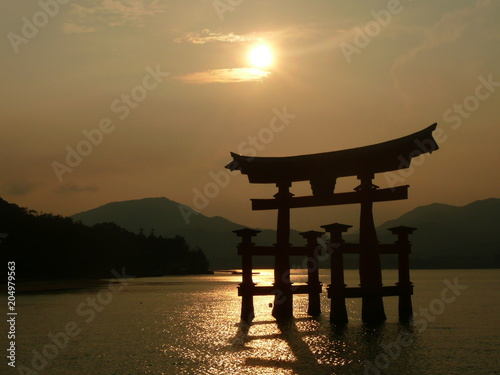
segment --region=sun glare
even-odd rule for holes
[[[252,65],[258,68],[263,68],[267,67],[271,65],[273,61],[273,55],[271,49],[266,45],[261,44],[253,47],[250,51],[249,56],[249,60]]]

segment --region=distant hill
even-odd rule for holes
[[[113,222],[122,227],[135,233],[142,231],[147,235],[153,230],[155,235],[170,237],[177,235],[184,237],[191,246],[202,248],[208,258],[212,268],[240,268],[241,260],[237,253],[236,247],[239,241],[232,231],[245,227],[221,217],[208,217],[200,213],[189,215],[189,224],[185,219],[180,209],[194,211],[188,207],[163,197],[109,203],[100,207],[73,215],[72,218],[88,225],[105,222]],[[276,236],[274,230],[263,229],[255,243],[262,244],[274,244]],[[256,259],[255,267],[271,266],[273,261],[269,258]],[[298,244],[302,244],[303,240],[295,230],[291,232],[291,241]]]
[[[413,244],[412,267],[417,268],[500,268],[500,199],[493,198],[474,202],[462,207],[439,204],[418,207],[396,219],[386,222],[377,229],[380,243],[392,243],[395,237],[386,230],[393,226],[404,225],[418,228],[410,238]],[[88,225],[105,222],[113,222],[137,234],[142,229],[147,236],[152,229],[155,234],[170,237],[181,234],[192,246],[202,248],[208,257],[212,268],[240,268],[241,261],[236,252],[238,240],[232,231],[244,227],[221,217],[208,217],[200,213],[189,217],[189,224],[185,221],[179,208],[191,209],[166,198],[148,198],[144,199],[112,203],[71,216],[76,220],[80,220]],[[275,230],[264,230],[257,238],[257,244],[273,244],[275,240]],[[255,267],[272,266],[272,259],[256,258]],[[296,230],[291,232],[291,242],[298,245],[304,243]],[[395,256],[384,260],[386,267],[395,267]],[[346,258],[346,267],[355,267],[358,261]],[[357,242],[357,235],[353,234],[345,237],[350,242]]]
[[[442,204],[434,204],[418,207],[395,220],[388,221],[378,228],[380,242],[389,242],[393,241],[394,236],[385,229],[399,225],[404,225],[417,228],[410,238],[413,245],[412,266],[422,268],[500,268],[500,198],[491,198],[474,202],[461,207]]]

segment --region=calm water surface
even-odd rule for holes
[[[411,272],[415,288],[413,305],[416,316],[413,326],[403,326],[397,323],[397,297],[384,298],[388,321],[377,329],[362,326],[359,300],[348,300],[349,324],[344,330],[337,330],[329,324],[329,299],[322,293],[322,316],[316,320],[306,316],[307,300],[305,296],[294,296],[295,320],[279,326],[271,316],[271,296],[255,297],[256,317],[253,326],[246,327],[239,324],[240,301],[235,288],[241,277],[221,273],[216,275],[133,279],[118,292],[111,293],[101,288],[59,293],[17,295],[17,370],[8,369],[5,362],[0,366],[0,373],[18,374],[21,365],[31,368],[38,365],[41,374],[297,374],[500,374],[500,270],[416,270]],[[271,271],[263,269],[254,281],[267,284],[272,281]],[[357,271],[346,271],[346,284],[354,287],[359,283]],[[396,271],[384,271],[384,285],[391,285],[397,280]],[[306,281],[305,272],[297,269],[293,276],[294,282]],[[468,288],[451,290],[445,280]],[[327,270],[321,272],[321,281],[328,285],[329,277]],[[2,341],[7,349],[5,325],[2,325]],[[73,337],[67,336],[64,332],[68,324]],[[59,338],[58,349],[49,336]]]

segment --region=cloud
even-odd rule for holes
[[[231,43],[238,42],[242,42],[256,39],[256,37],[251,35],[237,35],[231,32],[226,34],[219,33],[217,32],[213,32],[208,29],[205,29],[200,32],[189,32],[180,37],[173,40],[177,43],[181,43],[185,42],[195,44],[203,44],[211,42],[226,42]]]
[[[270,72],[261,70],[256,68],[234,68],[232,69],[221,69],[192,73],[183,76],[175,77],[175,78],[189,84],[226,83],[237,83],[244,82],[261,81],[269,76]]]
[[[173,40],[178,43],[182,43],[203,44],[213,42],[219,42],[232,43],[252,41],[259,41],[263,40],[267,41],[304,38],[317,33],[317,30],[309,27],[301,26],[295,26],[281,29],[263,32],[255,32],[239,35],[232,32],[227,33],[223,33],[212,31],[209,29],[204,29],[198,32],[189,32]]]
[[[63,32],[69,34],[74,33],[78,34],[83,33],[89,33],[97,31],[96,27],[85,26],[83,25],[79,25],[67,22],[68,23],[63,23],[62,28],[63,26]]]
[[[82,187],[75,184],[69,183],[61,185],[60,185],[57,190],[58,193],[66,194],[67,193],[92,192],[97,191],[99,187],[95,186],[90,186]]]
[[[4,193],[7,195],[18,196],[22,196],[27,194],[35,190],[38,185],[38,184],[25,181],[16,181],[18,182],[14,182],[6,183],[4,186]]]
[[[100,29],[124,25],[127,24],[140,27],[144,26],[144,21],[145,17],[155,15],[164,11],[163,7],[158,4],[158,0],[94,0],[92,5],[88,5],[72,4],[71,19],[63,24],[63,31],[67,33],[87,33],[96,31]]]

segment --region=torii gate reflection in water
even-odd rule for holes
[[[348,322],[345,298],[362,297],[362,320],[366,323],[380,323],[386,320],[383,302],[383,296],[399,296],[399,317],[401,321],[408,321],[412,314],[411,298],[413,287],[409,275],[409,263],[410,243],[407,236],[416,228],[398,227],[388,229],[398,236],[394,244],[378,244],[373,217],[373,202],[407,199],[408,185],[381,189],[372,183],[375,174],[408,168],[414,157],[437,150],[438,146],[432,135],[438,124],[434,124],[418,132],[398,139],[364,147],[324,153],[286,157],[251,157],[231,153],[233,160],[226,168],[240,171],[248,177],[250,183],[274,183],[279,190],[273,199],[252,199],[252,210],[278,210],[277,221],[277,238],[274,246],[256,246],[251,239],[260,232],[249,228],[233,231],[242,239],[237,251],[242,257],[242,282],[238,288],[242,301],[241,319],[249,324],[254,318],[253,295],[275,295],[272,314],[278,321],[293,317],[293,294],[309,294],[308,314],[320,315],[320,295],[322,288],[318,273],[318,254],[321,248],[318,243],[321,232],[311,231],[300,234],[308,241],[305,247],[292,247],[289,241],[291,208],[325,206],[357,203],[361,205],[360,216],[359,244],[344,243],[342,236],[351,226],[337,223],[321,226],[330,234],[329,249],[331,260],[331,283],[328,287],[328,296],[331,300],[330,321],[340,325]],[[274,255],[274,284],[270,286],[257,286],[252,279],[252,256]],[[395,286],[383,286],[380,254],[398,254],[399,281]],[[345,253],[359,254],[360,287],[346,288],[344,282],[343,257]],[[290,278],[290,258],[294,255],[308,256],[308,285],[293,285]],[[354,192],[334,193],[336,178],[356,176],[361,182]],[[290,191],[292,183],[298,181],[311,181],[312,196],[295,197]]]

